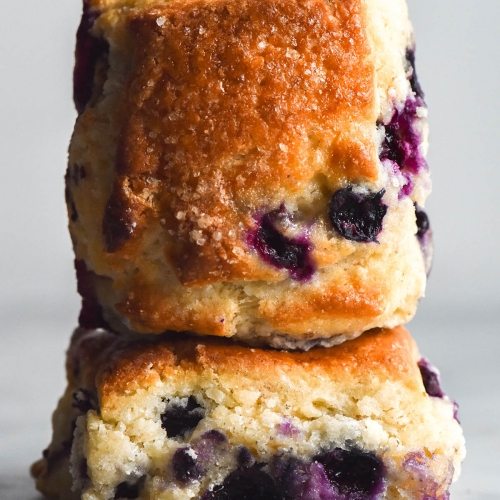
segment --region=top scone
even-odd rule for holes
[[[430,232],[422,207],[431,187],[425,156],[427,145],[426,107],[415,73],[412,34],[403,0],[92,0],[86,3],[77,38],[75,77],[75,101],[79,114],[70,148],[66,194],[83,306],[82,323],[105,322],[115,329],[147,333],[175,330],[230,337],[282,347],[309,347],[315,343],[334,344],[374,327],[390,327],[409,321],[425,288]]]

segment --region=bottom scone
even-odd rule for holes
[[[38,489],[51,499],[113,500],[126,499],[157,500],[177,499],[228,500],[360,500],[390,499],[447,500],[449,484],[458,476],[465,451],[461,428],[455,417],[455,404],[442,393],[437,372],[419,356],[415,343],[403,327],[388,330],[375,330],[333,348],[316,348],[306,352],[288,352],[242,347],[223,340],[182,337],[128,339],[103,330],[76,330],[69,349],[67,365],[68,387],[53,416],[54,437],[42,460],[31,467]]]

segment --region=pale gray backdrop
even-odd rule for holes
[[[496,0],[409,0],[417,41],[417,71],[429,105],[431,131],[429,160],[435,186],[427,206],[435,234],[435,260],[427,295],[410,327],[423,352],[442,369],[445,389],[461,403],[461,417],[468,441],[468,453],[461,481],[455,486],[453,498],[491,500],[500,498],[497,476],[500,469],[500,381],[497,359],[500,355],[500,337],[494,315],[500,307],[498,292],[500,262],[498,258],[500,205],[497,201],[500,178],[500,99],[498,89],[500,78],[500,2]],[[49,417],[63,388],[63,353],[78,311],[69,238],[67,234],[63,182],[67,146],[75,117],[71,101],[71,76],[75,33],[81,8],[78,0],[28,0],[3,3],[0,24],[0,233],[0,498],[8,500],[34,499],[25,469],[50,439]]]

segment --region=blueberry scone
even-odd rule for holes
[[[374,330],[338,346],[291,352],[239,346],[225,339],[146,336],[131,339],[103,330],[77,330],[72,339],[67,362],[68,387],[53,416],[53,442],[32,469],[39,490],[52,499],[116,500],[121,499],[162,500],[202,499],[207,500],[447,500],[450,483],[458,476],[465,451],[462,431],[456,419],[454,403],[443,394],[436,370],[418,354],[416,345],[402,326],[391,330]]]
[[[86,0],[77,39],[74,96],[79,114],[70,147],[66,194],[72,239],[79,267],[85,269],[84,300],[113,330],[155,334],[169,330],[238,338],[244,341],[290,348],[313,344],[332,345],[373,327],[392,327],[409,321],[424,290],[430,259],[430,240],[416,224],[431,186],[425,155],[427,147],[426,105],[415,71],[413,41],[405,0]]]

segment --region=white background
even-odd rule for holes
[[[500,280],[499,237],[500,127],[500,2],[496,0],[409,0],[417,42],[416,70],[426,95],[431,126],[429,162],[435,187],[427,205],[435,235],[435,259],[427,293],[410,328],[424,353],[442,369],[445,390],[460,402],[461,417],[468,442],[468,455],[461,480],[455,485],[453,499],[499,500],[500,440],[500,337],[495,314],[500,307],[498,284]],[[75,34],[81,9],[79,0],[32,0],[3,2],[0,24],[0,348],[0,499],[30,500],[33,495],[26,471],[29,463],[37,458],[50,437],[50,415],[64,386],[63,352],[77,317],[79,301],[76,293],[69,236],[67,232],[63,181],[67,146],[76,114],[71,103],[71,77]]]

